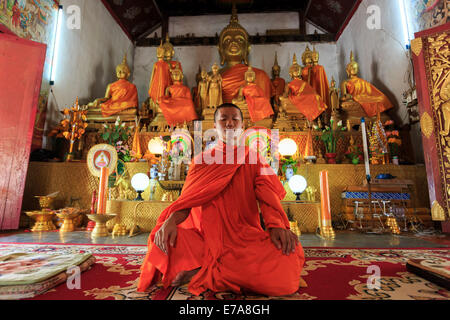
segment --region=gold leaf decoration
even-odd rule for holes
[[[426,138],[430,138],[433,132],[433,121],[430,115],[426,112],[424,112],[421,117],[420,122],[421,129]]]
[[[416,38],[411,41],[411,48],[415,55],[418,56],[419,56],[422,50],[423,46],[422,39],[420,38]]]
[[[435,200],[433,203],[431,210],[432,218],[433,221],[445,221],[445,212],[441,205],[440,205],[438,201]]]

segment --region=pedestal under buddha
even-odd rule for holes
[[[117,81],[108,85],[106,91],[105,97],[97,99],[95,101],[88,104],[89,109],[87,115],[88,121],[115,121],[118,115],[124,121],[133,121],[138,113],[138,93],[135,85],[128,81],[128,79],[131,73],[127,61],[126,54],[122,62],[116,69]]]

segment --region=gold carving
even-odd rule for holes
[[[441,205],[435,200],[433,203],[431,210],[432,218],[433,221],[446,221],[445,212]]]
[[[433,121],[430,115],[426,112],[424,112],[421,117],[420,124],[423,135],[424,134],[426,138],[430,138],[433,132]]]
[[[422,50],[423,46],[422,39],[420,38],[416,38],[411,41],[411,48],[413,52],[416,56],[419,56]]]

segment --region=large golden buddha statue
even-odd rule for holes
[[[279,109],[280,103],[280,98],[284,93],[286,82],[283,78],[280,77],[281,69],[279,65],[278,64],[277,53],[275,53],[275,58],[274,65],[272,68],[272,85],[273,90],[272,94],[273,98],[273,104],[275,113],[277,114]]]
[[[219,52],[221,60],[221,64],[226,66],[220,70],[223,81],[223,102],[230,103],[238,94],[240,88],[246,84],[245,75],[248,69],[249,55],[250,50],[249,35],[245,29],[239,24],[236,7],[233,4],[233,10],[229,25],[222,30],[219,37]],[[256,75],[255,83],[263,90],[267,98],[271,99],[272,87],[270,79],[264,71],[256,68],[252,68]]]
[[[88,104],[89,109],[87,116],[89,121],[102,120],[115,120],[118,115],[122,117],[123,116],[134,118],[138,112],[138,94],[136,86],[128,81],[128,79],[131,73],[127,61],[126,54],[121,64],[116,67],[116,73],[118,80],[115,82],[108,85],[106,91],[105,97],[97,99],[95,101]]]
[[[322,65],[319,65],[319,52],[313,46],[313,51],[311,54],[312,62],[311,85],[322,98],[326,105],[330,108],[329,84],[325,69]]]
[[[177,66],[181,71],[182,72],[183,70],[180,62],[178,61],[173,60],[175,53],[173,45],[170,42],[169,36],[167,33],[165,43],[163,44],[164,52],[164,61],[166,61],[169,65],[171,69],[171,70],[176,68]]]
[[[302,70],[301,75],[302,80],[307,82],[308,84],[312,85],[312,73],[313,63],[312,52],[309,47],[308,45],[307,45],[305,50],[302,55],[302,62],[303,66]]]
[[[349,106],[353,101],[359,104],[367,117],[372,117],[376,116],[378,112],[381,113],[394,107],[389,100],[383,93],[370,83],[358,77],[359,66],[354,57],[353,52],[351,52],[350,63],[346,66],[346,71],[349,79],[345,81],[341,84],[341,107],[345,110],[347,105]]]
[[[157,49],[157,62],[154,64],[150,81],[149,89],[150,105],[152,109],[156,111],[158,109],[157,105],[159,101],[165,94],[166,88],[171,84],[170,73],[170,67],[168,63],[164,61],[165,53],[166,52],[161,42],[160,46]]]

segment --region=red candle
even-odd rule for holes
[[[96,191],[94,190],[92,195],[91,208],[91,212],[89,213],[94,214],[96,213],[95,207],[97,199],[96,195]]]
[[[330,199],[328,181],[328,171],[325,170],[320,172],[320,178],[321,200],[321,214],[322,222],[323,226],[331,226]]]
[[[97,214],[105,214],[106,212],[106,205],[107,187],[108,181],[109,171],[108,167],[102,167],[101,169],[101,173],[99,185],[98,199],[97,210]]]

